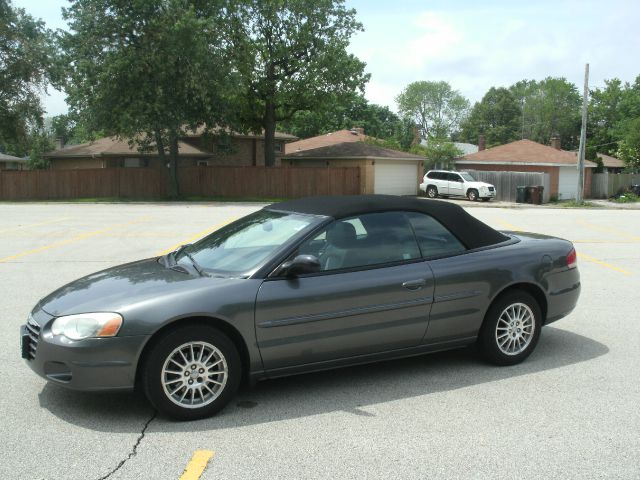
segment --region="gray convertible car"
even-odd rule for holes
[[[440,201],[388,196],[311,197],[272,205],[240,219],[192,244],[183,246],[168,255],[118,266],[84,277],[57,290],[38,303],[21,329],[22,354],[30,368],[51,382],[76,390],[124,390],[140,387],[158,411],[181,420],[211,416],[231,400],[242,382],[426,353],[476,344],[485,358],[496,365],[511,365],[523,361],[536,347],[542,327],[572,312],[581,291],[575,251],[570,241],[536,234],[496,231],[453,204]]]

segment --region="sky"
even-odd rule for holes
[[[640,0],[581,1],[565,0],[485,0],[481,1],[465,0],[346,0],[346,6],[355,9],[364,29],[353,37],[349,50],[367,64],[366,71],[372,75],[364,93],[368,100],[396,110],[395,98],[410,82],[422,80],[446,81],[472,102],[479,101],[491,86],[508,86],[522,79],[542,79],[548,76],[565,77],[582,89],[585,62],[590,64],[590,87],[603,87],[605,79],[616,78],[631,82],[640,74],[640,30],[636,27],[640,15]],[[60,9],[69,3],[65,0],[13,0],[14,5],[45,21],[50,28],[65,28]],[[63,93],[51,91],[44,101],[48,115],[56,115],[67,111]]]

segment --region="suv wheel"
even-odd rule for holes
[[[438,197],[438,191],[436,187],[434,186],[429,186],[426,192],[428,197],[434,199]]]
[[[471,201],[477,201],[478,197],[478,191],[474,189],[470,189],[467,193],[467,198]]]

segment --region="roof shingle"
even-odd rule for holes
[[[137,143],[130,147],[128,141],[118,139],[115,137],[109,137],[82,144],[69,146],[59,150],[49,152],[44,156],[51,159],[61,158],[80,157],[122,156],[128,155],[135,156],[157,156],[157,151],[153,150],[141,154],[138,150]],[[210,157],[212,153],[206,153],[184,142],[178,141],[179,155],[190,156],[197,156]]]
[[[401,160],[425,160],[425,157],[405,152],[385,148],[375,145],[358,141],[344,142],[333,145],[291,153],[282,158],[287,159],[292,159],[296,158],[303,159],[335,159],[342,158],[346,159],[363,158],[385,158]]]
[[[475,153],[465,155],[455,163],[476,162],[502,164],[520,164],[524,165],[528,164],[537,165],[545,164],[560,165],[577,165],[577,160],[576,153],[558,149],[525,139],[483,150]],[[597,166],[594,162],[585,161],[585,167],[593,167]]]
[[[358,133],[354,130],[347,130],[345,129],[305,139],[290,143],[285,146],[285,151],[287,155],[297,152],[324,147],[341,143],[362,141],[370,137]]]

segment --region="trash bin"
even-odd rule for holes
[[[539,191],[539,203],[537,204],[542,204],[543,202],[544,186],[540,186],[542,185],[536,187]]]
[[[537,188],[533,186],[527,186],[526,189],[525,199],[525,203],[533,203],[534,190]]]
[[[526,195],[526,187],[524,186],[517,186],[516,189],[516,203],[525,203]]]
[[[535,186],[529,186],[531,187],[527,187],[527,189],[529,193],[529,203],[535,204],[539,204],[541,203],[540,192],[539,187]]]

